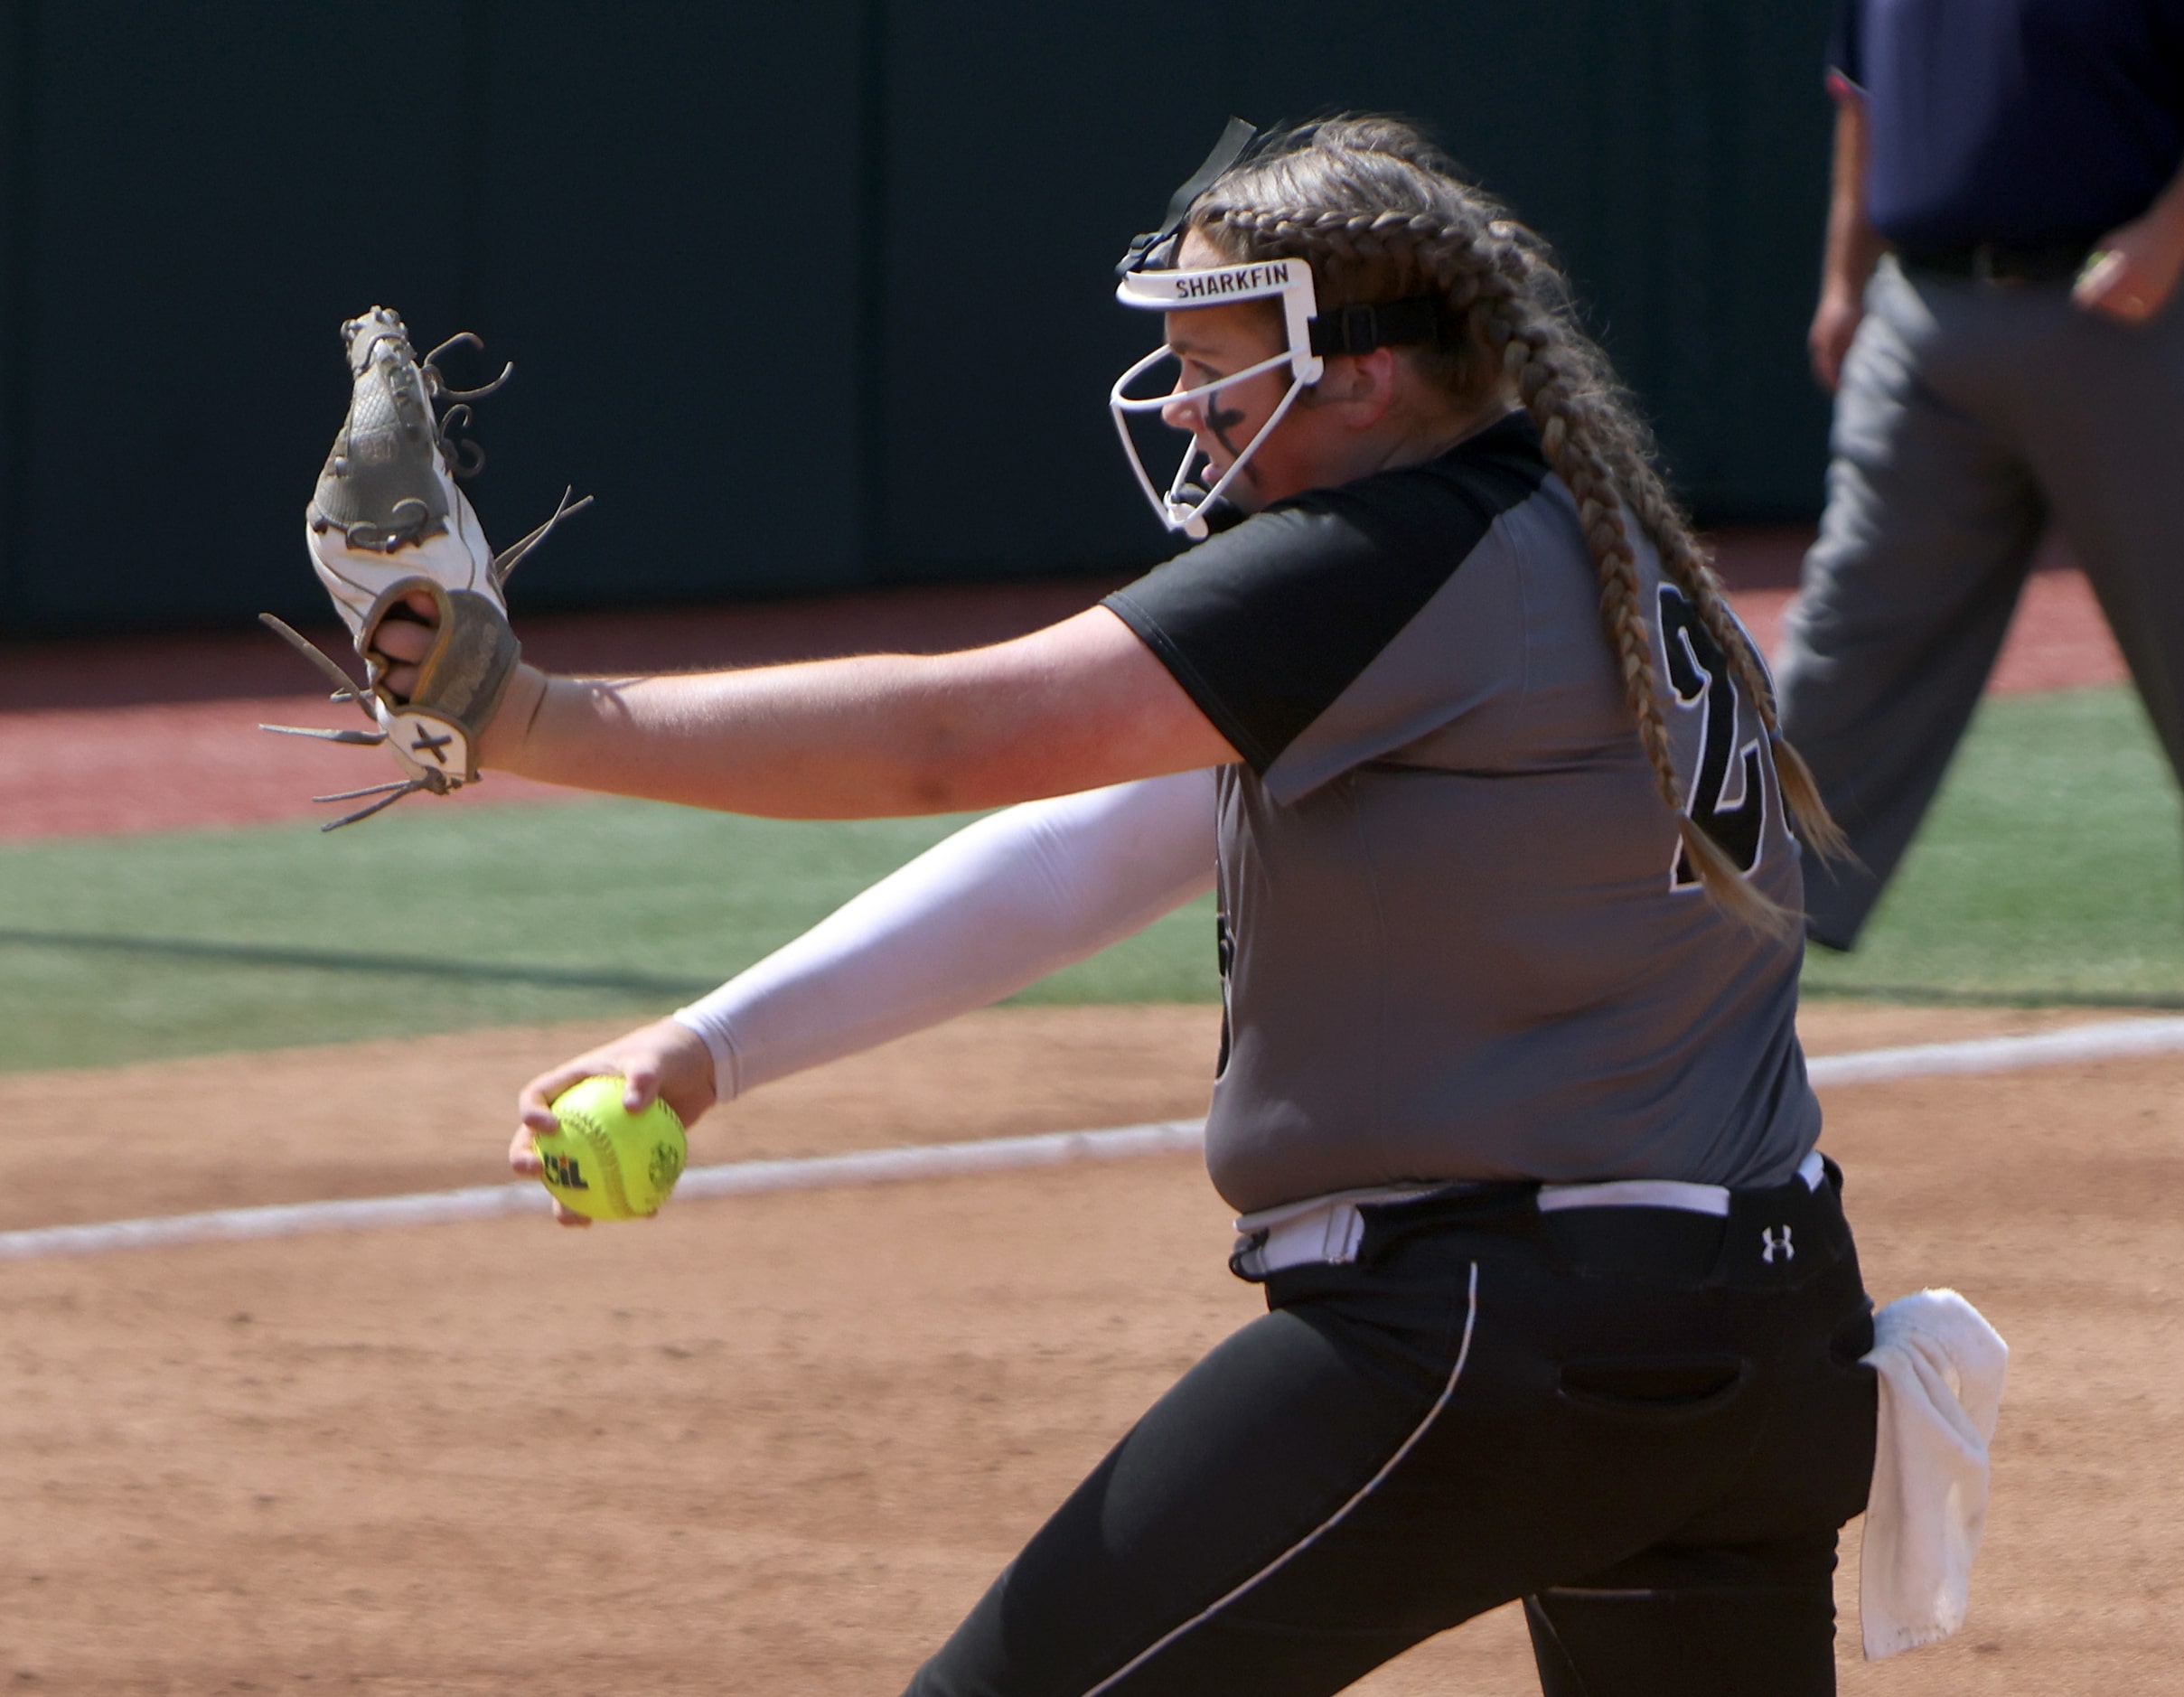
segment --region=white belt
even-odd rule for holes
[[[1363,1240],[1365,1206],[1416,1199],[1447,1186],[1422,1185],[1336,1193],[1241,1216],[1234,1222],[1239,1237],[1231,1264],[1244,1276],[1258,1278],[1298,1265],[1354,1262]],[[1535,1204],[1542,1213],[1598,1207],[1654,1207],[1727,1217],[1731,1192],[1723,1186],[1655,1179],[1540,1185]],[[1817,1190],[1825,1175],[1822,1158],[1816,1149],[1803,1159],[1796,1172],[1809,1190]]]

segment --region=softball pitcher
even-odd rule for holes
[[[961,1006],[1219,881],[1228,1019],[1206,1133],[1213,1179],[1241,1215],[1233,1268],[1265,1287],[1270,1312],[1220,1345],[1150,1410],[1029,1542],[911,1683],[925,1697],[1329,1693],[1444,1627],[1522,1598],[1548,1693],[1801,1694],[1831,1692],[1837,1529],[1865,1504],[1875,1442],[1870,1314],[1795,1029],[1802,881],[1790,820],[1819,844],[1831,833],[1802,765],[1775,734],[1770,689],[1544,247],[1401,123],[1359,117],[1261,136],[1236,130],[1121,267],[1121,302],[1162,317],[1164,345],[1115,386],[1118,424],[1156,414],[1190,438],[1172,479],[1138,473],[1162,522],[1201,541],[1091,612],[1021,640],[955,656],[864,658],[705,676],[574,680],[518,669],[481,741],[481,763],[555,783],[739,811],[807,818],[933,811],[1101,790],[981,827],[927,897],[932,926],[896,924],[882,892],[845,912],[798,959],[872,960],[880,1018],[800,993],[798,970],[686,1010],[535,1081],[516,1158],[572,1078],[613,1069],[691,1114],[764,1074]],[[966,948],[934,985],[905,962],[980,903],[1016,914],[1023,947]],[[429,625],[391,621],[376,639],[389,691],[411,689]]]

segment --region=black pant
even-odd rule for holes
[[[1336,1692],[1425,1637],[1522,1597],[1548,1696],[1802,1697],[1833,1692],[1832,1579],[1838,1528],[1865,1505],[1876,1418],[1870,1312],[1832,1166],[1826,1184],[1735,1194],[1726,1218],[1648,1206],[1540,1213],[1530,1187],[1512,1186],[1373,1208],[1356,1263],[1289,1269],[1269,1280],[1270,1313],[1223,1343],[1158,1402],[1033,1539],[909,1687],[914,1697],[1284,1697]]]

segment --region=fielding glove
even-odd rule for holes
[[[590,503],[564,497],[548,520],[502,554],[495,555],[457,481],[481,470],[483,455],[473,442],[453,440],[448,429],[470,414],[469,403],[501,387],[512,367],[479,389],[459,390],[446,386],[435,361],[455,345],[479,345],[474,335],[459,335],[419,361],[398,314],[378,306],[342,326],[352,382],[349,409],[306,510],[306,540],[316,573],[349,631],[366,673],[361,682],[273,614],[259,615],[335,683],[334,699],[354,701],[374,727],[370,731],[267,726],[264,729],[348,744],[386,746],[404,775],[392,783],[315,799],[322,802],[370,801],[323,829],[351,824],[422,790],[441,795],[480,779],[475,748],[517,666],[520,650],[507,620],[503,586],[514,568],[563,517]],[[434,637],[408,696],[393,695],[374,638],[388,617],[416,617],[408,600],[417,591],[429,595],[435,607]]]

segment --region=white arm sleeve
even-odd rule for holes
[[[723,1102],[773,1079],[877,1045],[1000,999],[1135,932],[1211,887],[1215,876],[1217,799],[1210,768],[1019,805],[970,824],[866,891],[806,933],[672,1017],[703,1037],[714,1057],[717,1095]]]

